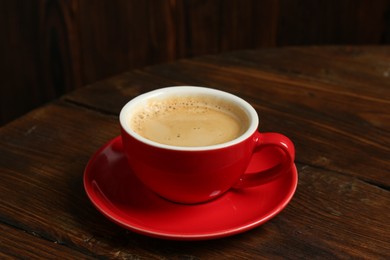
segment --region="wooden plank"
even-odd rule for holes
[[[116,251],[115,240],[119,243],[121,239],[116,236],[126,235],[125,231],[107,221],[103,216],[99,214],[88,200],[84,191],[82,181],[84,169],[88,160],[97,149],[108,140],[119,134],[119,127],[116,117],[101,115],[93,111],[75,107],[71,105],[51,105],[35,111],[25,117],[10,124],[5,128],[0,128],[0,175],[2,179],[0,190],[0,218],[3,223],[15,226],[30,233],[35,233],[48,240],[55,241],[71,248],[76,247],[91,254],[117,256],[121,255]],[[135,247],[129,247],[128,257],[137,258],[137,252],[143,252]],[[148,256],[147,251],[142,254]]]
[[[79,37],[80,34],[79,27],[80,22],[79,15],[74,15],[79,13],[78,0],[72,0],[70,1],[63,1],[51,2],[39,1],[36,5],[38,8],[38,14],[39,34],[34,36],[39,39],[39,48],[35,50],[39,55],[40,61],[39,65],[40,75],[43,79],[44,90],[49,100],[60,96],[70,91],[83,85],[81,52]]]
[[[259,1],[254,0],[250,1],[231,0],[229,1],[220,1],[220,25],[218,30],[214,34],[219,37],[218,41],[220,42],[220,52],[242,49],[252,49],[262,47],[270,47],[276,45],[278,26],[280,1],[267,0]],[[203,28],[204,31],[209,30],[208,26]],[[247,33],[249,31],[252,33]]]
[[[337,44],[341,42],[345,44],[374,44],[378,41],[390,40],[385,37],[387,13],[389,9],[389,0],[381,0],[375,1],[375,5],[369,5],[369,1],[365,0],[319,1],[302,0],[297,3],[293,1],[281,1],[279,12],[279,22],[277,40],[278,46],[289,45]]]
[[[277,239],[272,242],[280,246],[279,250],[283,252],[289,252],[293,255],[303,257],[307,254],[317,258],[334,258],[339,259],[352,258],[375,259],[387,259],[390,255],[390,231],[389,212],[390,192],[350,177],[341,175],[336,175],[331,172],[308,166],[303,166],[298,169],[299,173],[299,183],[296,195],[286,212],[287,217],[275,219],[275,225],[279,227],[278,232],[287,232],[285,240]],[[376,211],[370,211],[365,207],[378,207]],[[305,254],[302,250],[308,250]]]
[[[169,3],[165,1],[133,1],[116,1],[112,2],[98,1],[87,3],[83,1],[79,1],[79,11],[78,15],[80,19],[80,41],[82,49],[87,50],[82,53],[82,57],[84,84],[88,84],[124,71],[130,68],[137,68],[152,64],[169,61],[177,58],[177,53],[176,44],[177,40],[176,31],[182,21],[176,22],[175,17],[177,14],[175,3]],[[184,48],[187,46],[180,46]]]
[[[49,241],[34,234],[30,234],[25,232],[0,223],[0,232],[2,235],[0,239],[0,258],[3,259],[76,259],[95,259],[95,258],[60,244],[56,241]]]
[[[117,117],[103,114],[62,102],[58,102],[35,111],[0,130],[0,177],[2,181],[0,187],[0,218],[2,222],[51,241],[57,241],[62,245],[87,254],[106,257],[143,258],[210,258],[223,257],[240,258],[260,256],[270,258],[287,256],[296,257],[315,256],[324,257],[340,257],[385,258],[389,256],[390,229],[386,207],[390,202],[389,192],[353,178],[309,166],[299,165],[299,184],[295,197],[286,209],[274,219],[262,226],[246,233],[223,239],[193,243],[185,242],[164,241],[138,235],[120,228],[104,218],[88,201],[82,186],[83,169],[92,153],[108,140],[119,133]]]
[[[390,0],[369,1],[365,0],[322,1],[318,2],[300,0],[299,3],[283,0],[245,0],[210,0],[206,1],[192,0],[149,1],[125,0],[108,1],[96,0],[89,3],[78,0],[56,1],[15,1],[0,1],[0,19],[1,65],[0,123],[3,124],[48,101],[70,90],[122,72],[126,70],[198,55],[217,53],[230,50],[292,45],[357,44],[385,44],[390,42],[389,21],[387,16],[390,6]]]
[[[92,84],[72,92],[67,95],[62,97],[64,101],[87,107],[106,113],[114,115],[118,115],[122,107],[130,100],[136,96],[151,90],[158,88],[184,84],[183,82],[174,78],[169,79],[164,77],[156,76],[142,70],[135,70],[133,71],[124,73]]]
[[[281,49],[277,52],[273,50],[236,52],[224,55],[204,57],[151,67],[127,73],[90,86],[67,96],[67,100],[112,113],[118,114],[122,106],[129,100],[140,93],[156,88],[172,85],[197,85],[218,88],[238,95],[251,102],[260,114],[260,131],[276,131],[288,135],[296,143],[298,162],[344,173],[384,187],[390,187],[388,175],[390,164],[388,158],[390,143],[390,117],[388,113],[390,109],[390,80],[384,76],[389,69],[387,61],[390,60],[390,51],[388,47],[378,48],[370,55],[371,48],[332,48],[310,48],[306,51],[296,48]]]
[[[43,102],[45,95],[45,91],[39,87],[43,84],[43,80],[39,76],[40,67],[39,66],[39,54],[37,50],[39,50],[38,31],[38,6],[32,2],[26,2],[22,5],[17,3],[17,1],[0,1],[0,27],[1,55],[0,66],[1,70],[0,107],[0,125],[1,125],[21,115],[35,106]]]
[[[388,76],[390,57],[390,48],[386,46],[370,47],[350,47],[294,47],[274,49],[267,49],[260,51],[243,51],[232,53],[227,53],[223,55],[205,57],[201,62],[232,69],[241,67],[250,72],[253,70],[259,73],[264,73],[264,77],[270,72],[269,78],[274,74],[279,74],[280,81],[290,80],[294,81],[307,80],[315,84],[322,83],[327,85],[327,88],[354,92],[359,91],[355,94],[362,94],[377,97],[381,95],[378,91],[386,90],[389,83]],[[274,77],[273,80],[278,82],[278,79]],[[389,93],[382,93],[389,96]]]

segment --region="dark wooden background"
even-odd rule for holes
[[[183,58],[234,50],[293,45],[390,44],[390,0],[195,0],[93,0],[89,1],[75,0],[0,0],[0,124],[3,124],[48,101],[74,89],[127,70]]]

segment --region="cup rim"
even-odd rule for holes
[[[257,131],[259,120],[257,112],[248,102],[237,96],[224,91],[212,88],[196,86],[173,86],[156,89],[137,96],[126,103],[121,110],[119,115],[119,119],[121,127],[126,133],[141,142],[154,147],[171,150],[180,151],[200,151],[215,150],[229,147],[241,143],[249,138]],[[171,95],[186,94],[192,93],[210,95],[218,95],[218,97],[228,100],[239,106],[245,112],[249,119],[249,125],[246,131],[238,137],[230,141],[224,143],[206,146],[177,146],[159,143],[148,139],[140,135],[131,129],[130,125],[127,120],[128,116],[131,112],[132,108],[136,107],[138,104],[148,99],[164,95],[168,96]]]

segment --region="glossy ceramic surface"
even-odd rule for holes
[[[135,176],[150,189],[166,199],[180,203],[190,204],[201,203],[215,199],[219,197],[232,188],[244,188],[261,185],[276,178],[281,174],[287,173],[293,165],[295,153],[294,145],[289,138],[277,133],[258,133],[258,119],[257,111],[246,101],[232,94],[218,90],[209,88],[189,86],[174,86],[155,90],[138,96],[128,102],[120,112],[120,122],[123,147]],[[149,106],[149,104],[161,99],[200,96],[215,100],[222,100],[241,110],[246,116],[248,120],[248,125],[245,132],[233,140],[219,144],[207,146],[195,146],[191,147],[166,145],[149,140],[134,132],[129,123],[135,111]],[[253,154],[260,155],[262,161],[270,162],[269,154],[262,150],[272,147],[275,151],[279,151],[278,159],[271,167],[261,170],[253,171],[249,174],[245,174]]]
[[[117,137],[106,144],[93,155],[85,170],[84,177],[84,184],[87,195],[98,210],[111,220],[125,228],[149,236],[167,239],[184,240],[198,240],[218,238],[240,233],[261,225],[275,216],[286,206],[291,199],[295,191],[298,179],[296,167],[287,174],[283,175],[271,182],[254,188],[240,189],[233,189],[216,199],[206,203],[189,205],[174,203],[160,197],[145,187],[134,175],[128,166],[128,162],[123,152],[121,137]],[[255,157],[252,164],[259,164]]]

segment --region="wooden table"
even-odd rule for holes
[[[36,110],[0,129],[0,257],[53,258],[119,258],[142,259],[150,258],[167,259],[228,258],[232,259],[279,258],[349,258],[390,259],[390,46],[374,47],[315,47],[250,50],[184,60],[133,71],[87,86]],[[83,187],[83,171],[90,157],[100,146],[119,134],[118,113],[127,101],[143,92],[170,85],[201,85],[224,90],[240,96],[250,102],[260,114],[260,131],[274,131],[284,133],[292,139],[296,146],[296,163],[299,174],[299,182],[296,193],[289,205],[277,216],[262,226],[241,234],[221,239],[192,242],[160,240],[133,233],[114,224],[97,211],[87,197]]]

